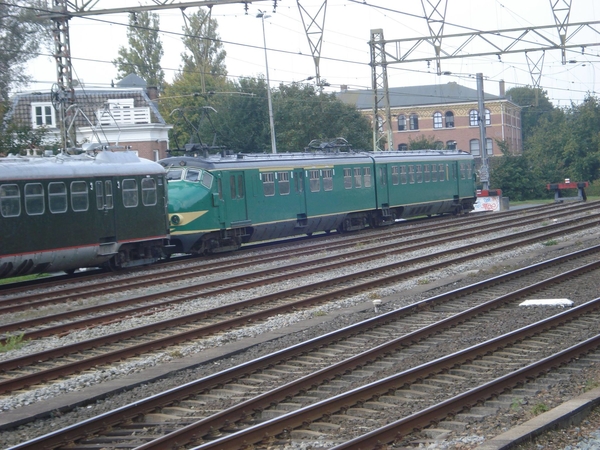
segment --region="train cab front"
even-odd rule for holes
[[[175,253],[203,253],[203,236],[219,228],[218,217],[218,208],[214,206],[213,193],[215,178],[207,169],[187,164],[172,164],[166,165],[168,186],[168,213],[171,241],[175,246]]]

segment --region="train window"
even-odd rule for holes
[[[63,213],[67,211],[67,191],[65,183],[59,182],[52,182],[48,184],[48,197],[49,209],[51,213]]]
[[[223,195],[222,182],[221,178],[218,178],[217,181],[217,186],[218,196],[219,200],[223,200]]]
[[[99,210],[103,210],[104,208],[104,199],[103,186],[103,182],[101,181],[96,181],[96,185],[95,189],[96,193],[96,197],[97,209]]]
[[[366,188],[371,187],[372,183],[371,172],[371,168],[369,167],[365,167],[363,171],[364,175],[364,187]]]
[[[386,186],[387,184],[387,176],[386,167],[384,166],[380,166],[379,169],[379,179],[382,186]]]
[[[344,173],[344,185],[345,189],[351,189],[352,187],[352,169],[350,168],[345,168],[343,169]]]
[[[0,207],[1,213],[3,217],[16,217],[20,215],[21,210],[20,197],[20,193],[19,186],[15,184],[5,184],[0,186]]]
[[[362,177],[361,168],[354,168],[354,186],[357,188],[361,188],[362,186]]]
[[[205,187],[209,189],[212,187],[214,176],[210,173],[203,171],[202,173],[201,184]]]
[[[289,174],[288,172],[278,172],[278,180],[279,194],[282,195],[289,195],[290,191],[290,187]]]
[[[333,170],[331,169],[324,169],[323,172],[323,187],[324,191],[332,191],[333,189]]]
[[[274,186],[274,173],[270,172],[262,174],[263,190],[265,196],[274,196],[275,191]]]
[[[303,179],[304,173],[299,171],[294,173],[294,181],[295,189],[297,193],[303,193],[304,191],[304,183]]]
[[[44,191],[43,187],[41,183],[29,183],[25,185],[24,193],[25,199],[25,208],[28,215],[40,215],[45,212]]]
[[[200,172],[197,170],[189,170],[186,172],[185,179],[187,181],[194,182],[199,181],[200,176]]]
[[[79,212],[88,210],[89,206],[88,191],[87,182],[83,181],[75,181],[70,184],[71,192],[71,206],[74,211]]]
[[[114,205],[113,194],[113,188],[112,181],[110,180],[106,180],[105,183],[105,197],[104,201],[105,209],[113,209]]]
[[[167,172],[166,177],[167,181],[177,181],[181,180],[183,172],[183,170],[181,169],[169,169]]]
[[[124,179],[122,182],[122,194],[123,204],[126,208],[130,208],[137,207],[139,202],[138,197],[137,181],[134,179]]]
[[[435,164],[434,163],[431,167],[431,181],[433,182],[437,182],[437,165]]]
[[[445,175],[446,173],[444,169],[444,165],[440,163],[438,173],[439,181],[441,182],[445,181],[446,177]]]
[[[237,180],[238,188],[237,190],[238,198],[244,198],[244,185],[243,174],[242,176],[241,174],[237,176]]]
[[[230,175],[230,185],[231,199],[235,199],[237,198],[236,187],[236,179],[235,175]]]
[[[398,166],[392,166],[392,184],[394,185],[398,185],[399,183],[399,170]]]
[[[408,180],[407,175],[407,167],[405,166],[400,166],[400,180],[401,184],[407,184]]]
[[[430,166],[431,165],[427,164],[425,165],[424,166],[424,180],[425,182],[429,182],[431,181],[430,170]]]
[[[321,186],[319,170],[310,170],[309,173],[309,181],[310,191],[313,192],[319,192],[321,188]]]
[[[417,165],[416,168],[416,182],[418,183],[422,183],[423,181],[422,167],[421,165]]]
[[[153,178],[143,178],[141,182],[142,196],[142,202],[144,206],[152,206],[157,204],[157,195],[156,180]]]

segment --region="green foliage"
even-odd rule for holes
[[[182,55],[183,67],[182,73],[191,72],[197,72],[201,74],[215,76],[222,75],[226,75],[225,60],[226,53],[223,49],[222,43],[217,32],[218,24],[205,10],[199,8],[197,12],[186,17],[187,21],[183,28],[184,36],[182,40],[186,50]]]
[[[549,410],[548,406],[542,403],[537,403],[532,409],[532,413],[535,417],[536,416],[543,413],[548,411]]]
[[[51,150],[56,151],[61,144],[57,141],[48,141],[49,132],[47,128],[43,127],[33,129],[30,125],[17,125],[9,123],[0,135],[0,155],[17,154],[25,155],[28,149],[34,149]]]
[[[521,125],[524,136],[529,136],[532,131],[537,125],[540,119],[553,111],[554,107],[547,96],[547,92],[539,88],[523,87],[516,87],[507,91],[507,96],[515,103],[523,108],[521,114]]]
[[[122,79],[129,74],[136,74],[146,81],[149,86],[156,86],[161,92],[164,84],[165,74],[160,65],[160,61],[164,53],[159,36],[159,18],[158,14],[147,11],[139,13],[129,13],[129,26],[127,32],[129,48],[120,47],[118,52],[119,56],[113,63],[118,68],[118,79]]]
[[[12,88],[22,86],[32,79],[26,74],[25,67],[27,62],[37,56],[41,47],[45,45],[50,46],[53,41],[51,33],[52,26],[49,19],[39,19],[38,14],[42,11],[48,11],[48,6],[46,2],[39,0],[17,0],[9,2],[0,2],[0,46],[1,50],[0,55],[0,101],[7,101]]]
[[[434,136],[430,136],[426,137],[425,135],[420,135],[422,136],[415,140],[409,139],[409,144],[408,146],[409,150],[434,149],[443,149],[443,143],[436,141]]]
[[[24,332],[19,335],[10,335],[5,339],[4,344],[0,343],[0,352],[6,352],[20,348],[27,342],[24,338]]]

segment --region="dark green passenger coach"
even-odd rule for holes
[[[171,242],[179,253],[210,253],[237,249],[243,243],[332,230],[342,232],[389,225],[400,219],[424,215],[465,213],[471,211],[476,200],[474,161],[472,155],[459,151],[424,150],[412,152],[362,152],[218,155],[214,156],[177,156],[158,161],[167,169]]]

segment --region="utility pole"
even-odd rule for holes
[[[483,77],[483,73],[477,73],[476,76],[477,82],[478,104],[478,114],[480,134],[480,152],[482,161],[480,171],[480,179],[483,185],[483,190],[487,190],[489,186],[489,170],[487,162],[486,129],[485,131],[486,123],[486,117],[484,105]]]

